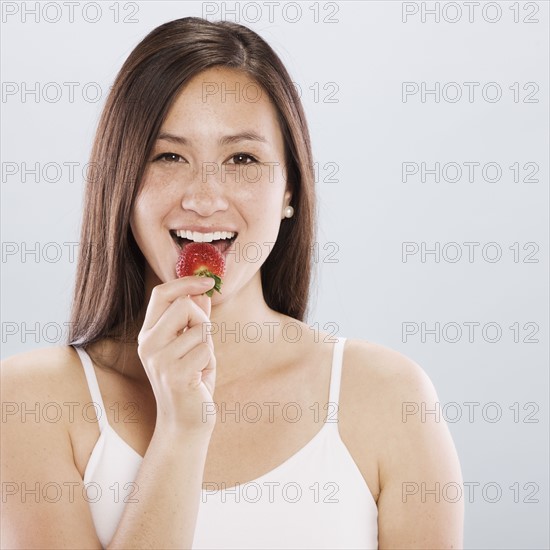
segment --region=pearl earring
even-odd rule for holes
[[[294,214],[294,209],[293,207],[289,205],[284,210],[284,214],[285,218],[291,218]]]

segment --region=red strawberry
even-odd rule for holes
[[[215,290],[221,294],[222,277],[225,275],[225,261],[219,250],[212,244],[200,242],[191,242],[183,247],[177,262],[176,271],[178,278],[194,275],[212,277],[215,281],[215,286],[206,293],[210,298]]]

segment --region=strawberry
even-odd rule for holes
[[[200,242],[191,242],[183,247],[176,266],[176,273],[179,278],[192,275],[206,277],[212,277],[215,281],[215,286],[206,293],[210,298],[215,290],[221,294],[222,277],[225,275],[225,261],[219,250],[212,244]]]

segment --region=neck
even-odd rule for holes
[[[264,299],[259,270],[252,280],[239,291],[226,300],[221,297],[213,297],[210,319],[211,323],[209,329],[215,349],[217,370],[217,387],[240,376],[260,361],[265,361],[266,356],[271,353],[275,342],[279,341],[283,323],[289,321],[288,317],[269,308]]]

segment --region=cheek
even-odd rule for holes
[[[130,220],[131,220],[131,227],[133,231],[135,236],[137,231],[139,233],[142,228],[146,225],[147,221],[147,216],[149,209],[145,207],[146,203],[143,194],[140,194],[137,198],[133,208]]]
[[[264,226],[266,231],[272,232],[272,227],[280,222],[281,206],[283,198],[283,191],[277,191],[272,188],[274,184],[270,184],[271,188],[267,186],[255,190],[240,194],[238,200],[237,208],[247,220],[247,224],[260,230]]]
[[[261,218],[273,211],[278,211],[282,203],[286,186],[286,180],[281,170],[274,166],[269,167],[265,166],[259,167],[254,166],[241,174],[241,185],[236,185],[238,200],[242,204],[255,206],[255,212],[256,210]]]
[[[158,201],[158,194],[156,195],[147,189],[143,189],[138,196],[135,201],[130,219],[130,227],[137,242],[143,244],[143,240],[154,226],[154,220],[159,218],[160,205]]]
[[[150,177],[143,185],[135,201],[133,216],[137,223],[143,223],[144,220],[151,220],[161,214],[171,199],[172,193],[172,187],[160,178]]]
[[[237,207],[245,221],[248,233],[247,238],[255,241],[264,242],[275,242],[280,228],[284,187],[279,191],[274,191],[272,182],[271,188],[267,187],[248,196],[246,198],[242,197]]]

